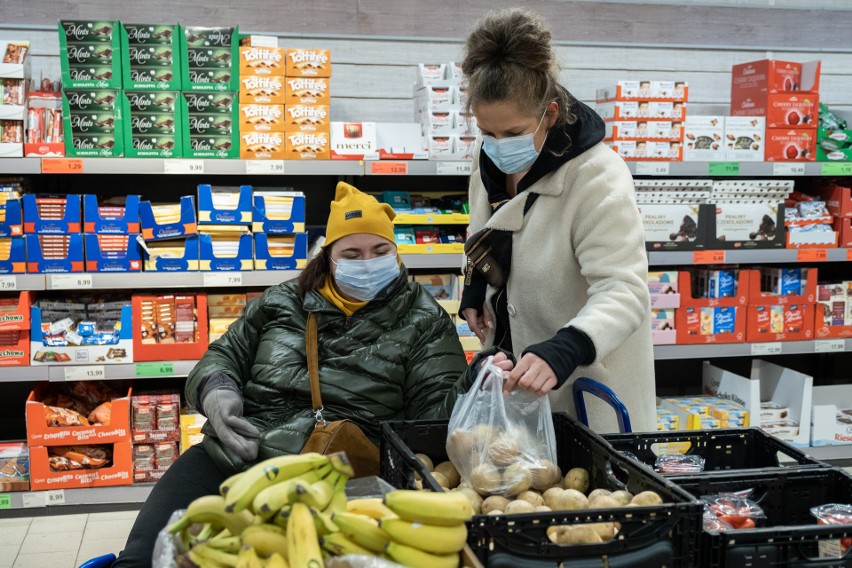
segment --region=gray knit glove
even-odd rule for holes
[[[256,460],[259,447],[259,430],[253,425],[243,418],[243,402],[241,394],[230,388],[218,388],[208,391],[201,402],[204,413],[210,422],[215,433],[225,448],[235,454],[244,461],[249,462]]]

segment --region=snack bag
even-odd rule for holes
[[[705,510],[714,514],[721,523],[717,530],[726,530],[728,525],[733,529],[752,529],[756,527],[756,521],[767,518],[764,512],[757,503],[749,499],[752,489],[733,493],[722,493],[710,496],[705,496],[701,498],[705,503]],[[708,527],[708,515],[705,514],[704,526]]]
[[[695,455],[671,454],[665,454],[657,457],[655,464],[656,471],[663,474],[674,474],[697,473],[704,471],[705,460],[703,457]]]
[[[818,520],[818,524],[823,525],[841,525],[852,524],[852,505],[848,504],[835,504],[837,503],[818,506],[810,509],[811,514]],[[843,557],[852,545],[852,538],[844,538],[821,541],[819,543],[819,552],[821,558],[838,558]]]
[[[450,418],[446,448],[449,459],[457,469],[462,479],[482,495],[501,495],[513,497],[531,488],[543,490],[557,482],[561,474],[556,462],[556,443],[549,398],[519,388],[507,395],[503,394],[503,371],[491,363],[493,358],[488,358],[482,366],[470,391],[460,397]]]

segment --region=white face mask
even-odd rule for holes
[[[373,299],[399,276],[400,268],[395,254],[390,254],[365,260],[342,259],[338,261],[331,260],[337,267],[335,274],[335,281],[340,291],[360,301],[369,301]]]
[[[516,174],[528,170],[540,155],[540,151],[535,148],[534,138],[541,126],[546,115],[546,109],[537,127],[533,133],[499,139],[489,135],[483,135],[483,149],[495,165],[505,174]]]

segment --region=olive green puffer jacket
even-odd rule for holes
[[[219,340],[214,342],[190,374],[186,387],[186,397],[193,407],[200,410],[199,387],[213,372],[224,371],[236,379],[244,397],[244,416],[261,431],[258,461],[282,454],[299,453],[314,427],[305,345],[306,313],[317,313],[321,393],[326,421],[351,419],[375,442],[379,440],[380,422],[395,419],[429,419],[449,417],[458,395],[467,391],[470,385],[465,358],[452,320],[419,284],[408,282],[406,270],[381,298],[374,300],[348,318],[315,290],[300,298],[296,280],[270,287],[261,298],[251,302],[244,313]],[[207,423],[204,448],[223,472],[238,472],[250,466],[224,448]]]

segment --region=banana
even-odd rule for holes
[[[276,553],[283,555],[287,555],[287,537],[284,529],[274,525],[265,524],[247,527],[244,531],[241,536],[243,544],[253,547],[258,554],[266,556]]]
[[[254,548],[250,546],[243,546],[238,555],[238,562],[236,568],[263,568],[263,563],[257,554]]]
[[[267,520],[273,516],[283,507],[291,503],[297,486],[303,486],[306,491],[310,484],[318,480],[316,477],[316,473],[312,471],[307,473],[268,487],[258,493],[252,502],[251,507],[256,514]]]
[[[289,568],[289,565],[285,557],[279,554],[275,553],[267,560],[265,568]]]
[[[395,562],[411,568],[457,568],[459,564],[459,554],[438,555],[433,554],[408,546],[391,541],[387,544],[386,552]]]
[[[237,554],[231,554],[210,547],[205,544],[200,544],[192,548],[197,555],[203,559],[216,564],[226,566],[232,568],[236,568],[238,562],[238,558]]]
[[[387,518],[379,521],[379,526],[393,541],[438,555],[458,553],[465,545],[467,538],[467,527],[463,524],[451,527],[428,525],[417,522],[413,523],[397,518]]]
[[[345,453],[343,452],[339,452],[328,455],[329,462],[336,471],[347,478],[351,478],[354,477],[355,473]]]
[[[228,489],[226,497],[226,505],[229,511],[241,511],[248,507],[260,491],[272,485],[319,468],[329,463],[329,458],[323,455],[314,453],[278,456],[259,463],[245,471]]]
[[[207,545],[215,549],[235,553],[239,552],[241,547],[241,541],[239,536],[231,536],[233,537],[222,538],[208,541]]]
[[[344,556],[350,554],[369,556],[373,556],[372,552],[358,545],[340,533],[335,533],[322,537],[320,540],[321,545],[324,550],[335,556]]]
[[[187,555],[192,563],[200,568],[220,568],[220,564],[210,561],[203,557],[198,554],[195,550],[195,548],[191,548],[188,552]]]
[[[469,501],[463,493],[455,492],[436,493],[411,490],[396,490],[385,495],[383,503],[402,519],[408,521],[440,526],[453,526],[461,524],[473,517],[473,511]]]
[[[253,520],[253,515],[246,511],[242,511],[238,513],[230,513],[226,511],[225,499],[218,495],[207,495],[194,500],[188,507],[185,516],[168,528],[170,532],[175,533],[195,523],[213,523],[229,530],[232,535],[239,535],[245,527],[249,526]]]
[[[323,510],[331,501],[334,491],[333,487],[328,481],[320,480],[309,485],[305,484],[295,484],[291,490],[290,497],[290,503],[297,502],[301,502],[306,504],[310,507],[319,510]]]
[[[219,489],[220,495],[225,496],[230,489],[243,474],[242,472],[234,475],[228,478],[221,483]]]
[[[338,526],[333,522],[330,516],[311,507],[310,511],[313,518],[318,535],[323,536],[338,532],[339,530]]]
[[[281,528],[286,530],[289,517],[292,509],[290,505],[284,505],[272,519],[273,524]]]
[[[330,515],[336,512],[341,512],[346,511],[347,503],[348,500],[344,489],[342,490],[335,489],[333,493],[330,501],[327,506],[323,509],[323,513]]]
[[[288,541],[287,545],[288,549],[289,565],[295,568],[322,568],[324,564],[321,550],[319,545],[317,532],[308,506],[302,503],[293,504],[286,531]]]
[[[396,517],[397,515],[387,507],[383,503],[381,498],[366,498],[350,500],[346,504],[346,511],[356,514],[370,517],[377,520],[387,517]]]
[[[375,553],[380,553],[384,551],[390,539],[388,535],[383,531],[379,527],[375,520],[368,517],[364,517],[353,513],[343,512],[335,513],[331,518],[345,536],[360,546],[368,549]]]

